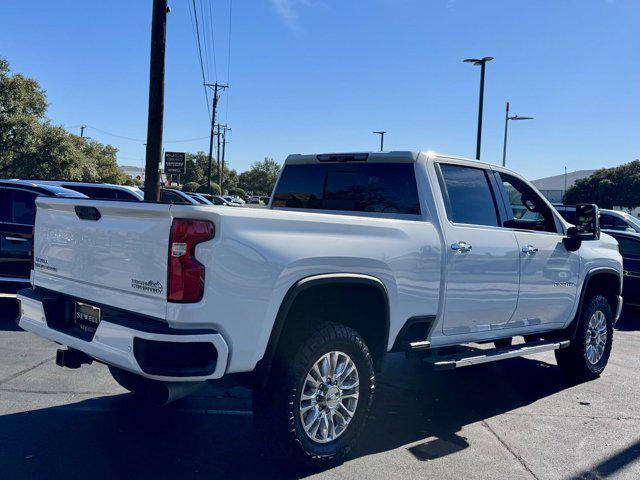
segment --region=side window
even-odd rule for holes
[[[35,221],[35,210],[36,212],[35,200],[37,194],[30,192],[19,190],[6,189],[8,190],[10,198],[10,212],[9,219],[12,223],[28,225],[33,225]]]
[[[625,237],[619,236],[615,237],[619,244],[620,251],[623,256],[628,257],[626,256],[640,257],[640,241],[633,239]]]
[[[440,164],[444,189],[445,204],[449,220],[456,223],[492,226],[498,226],[498,216],[494,198],[489,182],[486,171],[478,168],[447,164]]]
[[[9,220],[10,204],[8,191],[4,188],[0,186],[0,222],[8,222]]]
[[[191,204],[189,202],[177,193],[170,190],[165,189],[161,189],[160,194],[160,202],[164,203],[179,204]]]
[[[508,198],[504,200],[508,202],[513,218],[504,222],[503,226],[509,228],[524,229],[528,230],[552,232],[556,233],[557,230],[553,214],[551,209],[533,189],[523,181],[511,175],[500,172],[499,174]]]
[[[621,231],[625,231],[629,226],[625,221],[621,219],[616,216],[604,213],[600,213],[600,225],[601,229],[605,229]]]

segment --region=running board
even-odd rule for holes
[[[529,355],[566,348],[570,343],[569,339],[563,341],[550,343],[544,341],[528,343],[506,348],[497,348],[485,350],[475,349],[471,351],[440,356],[426,357],[424,361],[431,364],[435,370],[447,370],[496,361]]]

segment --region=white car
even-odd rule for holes
[[[510,170],[476,161],[424,152],[289,155],[277,183],[268,210],[146,203],[117,204],[86,199],[37,198],[32,288],[20,291],[20,327],[69,348],[58,351],[58,365],[73,367],[96,360],[108,365],[115,379],[128,390],[152,395],[160,404],[216,379],[234,379],[253,388],[257,423],[268,432],[272,452],[308,463],[327,465],[341,461],[356,441],[371,407],[378,369],[387,351],[402,351],[423,357],[426,368],[449,369],[554,350],[560,368],[572,379],[594,379],[605,369],[611,349],[613,328],[622,307],[622,261],[615,239],[599,232],[597,206],[578,205],[577,226],[570,226],[529,182]],[[471,342],[496,342],[496,348],[473,350],[456,348]],[[511,345],[514,336],[525,336],[526,342]]]
[[[239,205],[245,205],[245,201],[240,198],[241,197],[235,196],[228,195],[224,196],[220,196],[222,198],[228,202],[231,203]]]

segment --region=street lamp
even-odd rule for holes
[[[514,115],[516,116],[509,116],[509,102],[506,103],[505,123],[504,136],[503,149],[503,153],[502,166],[504,167],[506,164],[506,148],[507,144],[508,124],[509,120],[530,120],[534,118],[532,117]]]
[[[481,140],[482,128],[483,106],[484,86],[485,72],[485,68],[486,62],[493,60],[494,57],[483,57],[482,59],[478,59],[474,58],[465,59],[464,62],[471,63],[475,66],[481,66],[480,92],[479,99],[478,125],[477,136],[476,159],[480,160]]]
[[[384,141],[384,136],[386,132],[387,131],[374,131],[372,133],[381,135],[380,136],[380,151],[383,151]]]

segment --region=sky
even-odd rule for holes
[[[461,62],[464,58],[490,56],[496,59],[487,64],[481,160],[501,163],[506,101],[511,103],[511,114],[535,117],[531,121],[510,122],[506,165],[532,179],[578,170],[612,166],[638,159],[640,147],[639,1],[635,0],[543,0],[539,1],[385,0],[354,1],[322,0],[195,0],[199,22],[210,35],[201,41],[206,81],[230,83],[220,100],[220,119],[231,127],[226,158],[231,167],[241,171],[267,156],[282,162],[289,153],[378,150],[380,138],[371,131],[386,129],[385,150],[429,150],[471,158],[475,156],[480,68]],[[119,164],[143,166],[147,119],[151,0],[80,1],[76,0],[3,0],[0,22],[0,54],[10,62],[12,70],[37,79],[48,94],[50,121],[79,134],[79,125],[86,124],[85,135],[118,148]],[[209,118],[190,10],[191,0],[171,0],[167,28],[164,146],[169,151],[208,151]]]

